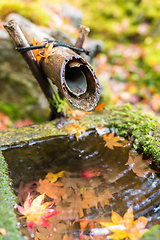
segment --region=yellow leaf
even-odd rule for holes
[[[126,232],[126,231],[115,229],[114,231],[116,232],[110,235],[111,240],[112,239],[117,240],[125,239],[128,235]]]
[[[134,221],[133,209],[132,206],[131,206],[124,215],[123,220],[126,228],[130,228]]]
[[[114,148],[114,146],[121,147],[124,145],[121,143],[116,142],[121,140],[121,137],[116,136],[115,138],[114,136],[114,132],[111,133],[108,135],[104,134],[103,136],[103,140],[107,143],[105,143],[105,148],[107,146],[109,148],[113,150]]]
[[[49,173],[47,174],[45,178],[47,180],[52,183],[56,182],[58,178],[62,177],[64,172],[66,171],[61,171],[55,174],[51,173]]]
[[[81,126],[78,124],[73,124],[71,125],[70,125],[66,128],[64,129],[66,130],[70,133],[68,134],[71,135],[75,134],[77,141],[78,141],[81,135],[81,134],[85,135],[85,130],[86,128],[82,126]]]
[[[143,216],[139,218],[135,221],[134,220],[133,210],[132,206],[131,206],[124,215],[123,219],[119,214],[115,213],[117,212],[112,212],[112,218],[111,216],[112,222],[100,222],[100,224],[104,226],[114,233],[110,235],[110,239],[119,240],[121,240],[125,238],[133,240],[138,240],[147,230],[145,227],[148,221],[147,218],[143,217]]]
[[[104,102],[102,103],[95,108],[96,113],[98,111],[102,111],[100,110],[104,109],[104,107],[107,103],[108,102]]]
[[[111,219],[113,223],[113,224],[118,225],[123,223],[123,219],[118,213],[114,212],[112,212],[112,216]]]

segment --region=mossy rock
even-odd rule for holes
[[[160,238],[160,225],[156,225],[152,227],[151,227],[148,232],[147,232],[139,239],[142,240],[159,240]]]
[[[110,131],[114,131],[116,135],[132,138],[134,142],[135,149],[139,149],[149,156],[153,156],[155,164],[160,164],[160,148],[159,143],[160,127],[157,119],[150,116],[142,114],[140,110],[135,110],[132,105],[126,103],[124,106],[118,107],[103,110],[102,113],[98,113],[86,114],[82,119],[78,121],[71,119],[62,119],[35,125],[17,128],[11,128],[6,130],[0,131],[0,147],[13,146],[21,144],[27,145],[33,141],[44,140],[42,139],[51,138],[58,135],[68,135],[68,131],[65,130],[65,124],[73,124],[77,123],[84,126],[87,129],[92,129],[101,124],[105,127],[109,128]],[[0,174],[0,195],[2,196],[0,202],[0,208],[1,212],[0,221],[0,226],[5,228],[8,235],[4,236],[0,235],[0,240],[11,239],[15,240],[20,239],[16,229],[16,221],[14,211],[12,210],[16,200],[12,192],[10,185],[10,181],[7,174],[8,169],[1,153],[0,154],[0,170],[2,174]],[[7,216],[6,221],[4,216],[2,215]]]
[[[23,239],[17,229],[17,223],[16,216],[13,210],[16,202],[16,198],[11,189],[11,180],[9,179],[8,172],[8,168],[4,159],[0,150],[0,228],[4,228],[6,231],[6,235],[4,235],[0,234],[0,240],[18,240]]]
[[[101,123],[105,127],[109,128],[111,132],[114,131],[116,135],[132,138],[133,140],[133,145],[136,150],[140,150],[149,156],[152,156],[157,164],[160,164],[160,147],[159,143],[160,135],[160,126],[156,118],[146,114],[142,114],[140,110],[135,110],[131,104],[125,104],[119,107],[115,107],[102,111],[102,113],[98,113],[86,114],[81,120],[77,121],[70,119],[61,119],[60,123],[66,122],[69,124],[77,123],[81,124],[88,129],[91,128],[95,128],[96,124],[100,125]],[[11,128],[0,132],[0,146],[7,146],[16,145],[22,143],[26,143],[33,140],[38,140],[51,137],[57,135],[66,135],[69,133],[63,128],[59,130],[57,126],[57,120],[52,121],[43,123],[32,126],[28,126],[19,128]]]

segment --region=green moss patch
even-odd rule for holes
[[[22,239],[16,227],[17,221],[16,222],[16,217],[14,212],[14,208],[16,201],[16,199],[12,192],[11,187],[11,182],[8,176],[8,168],[6,164],[2,155],[1,150],[0,152],[0,228],[2,228],[6,229],[6,235],[4,235],[0,234],[0,240],[18,240]]]
[[[160,225],[156,225],[152,227],[151,227],[148,232],[147,232],[142,236],[143,237],[139,239],[142,240],[159,240],[160,238]]]

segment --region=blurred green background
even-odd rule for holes
[[[83,15],[83,25],[88,26],[90,29],[89,38],[102,40],[104,43],[103,53],[98,55],[91,63],[95,69],[99,78],[103,85],[107,87],[107,81],[103,73],[108,71],[110,74],[110,79],[113,79],[119,82],[124,82],[128,84],[127,90],[132,94],[137,95],[138,99],[130,102],[134,104],[138,102],[144,104],[144,100],[149,102],[145,104],[152,104],[152,110],[159,113],[160,107],[160,30],[160,0],[100,0],[102,1],[94,0],[90,1],[84,0],[70,0],[66,1],[52,0],[12,0],[14,1],[0,0],[0,13],[1,25],[9,13],[14,12],[18,13],[25,17],[37,25],[44,26],[57,29],[61,29],[68,33],[73,37],[76,38],[79,29],[72,28],[72,24],[69,18],[63,17],[62,22],[58,18],[53,24],[53,13],[58,14],[60,4],[64,4],[68,3],[76,7],[82,11]],[[116,99],[111,97],[110,99],[113,103],[117,103]],[[104,98],[100,101],[109,101],[109,97]],[[156,104],[152,102],[156,100]],[[107,91],[112,91],[112,89]]]

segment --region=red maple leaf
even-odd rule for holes
[[[87,178],[89,181],[91,177],[92,179],[93,177],[102,175],[101,171],[99,170],[101,169],[94,169],[92,170],[87,170],[81,173],[81,177],[83,178]]]
[[[32,201],[29,193],[27,198],[24,204],[24,207],[22,207],[18,205],[17,206],[18,211],[27,218],[27,225],[33,232],[33,228],[34,224],[36,224],[40,226],[49,227],[50,227],[49,223],[44,219],[49,218],[60,212],[53,209],[48,209],[53,205],[55,201],[47,202],[43,203],[45,195],[45,193],[39,196]]]

